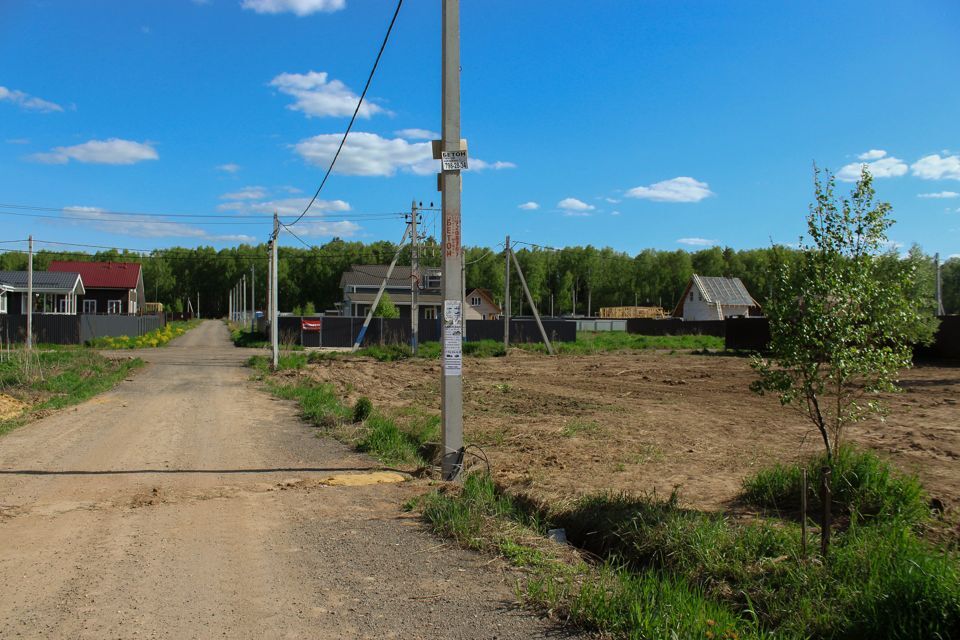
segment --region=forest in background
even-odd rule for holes
[[[602,306],[657,305],[671,312],[691,275],[739,277],[762,307],[780,268],[798,256],[798,251],[784,246],[745,250],[713,247],[696,251],[647,249],[633,255],[607,248],[589,246],[554,249],[517,242],[514,248],[540,312],[549,315],[552,301],[555,315],[598,313]],[[90,253],[39,251],[34,254],[35,269],[44,271],[53,259],[142,262],[147,301],[161,301],[169,311],[183,311],[188,297],[195,302],[199,292],[201,316],[214,318],[226,314],[229,289],[244,275],[256,282],[256,308],[264,309],[268,255],[266,244],[219,249],[210,247],[158,249],[147,255],[113,250]],[[389,264],[397,246],[384,240],[366,244],[335,239],[313,248],[280,247],[279,252],[279,297],[282,312],[311,304],[319,311],[330,309],[341,300],[340,275],[356,264]],[[498,302],[503,301],[504,250],[465,246],[466,289],[478,287],[490,290]],[[903,256],[893,250],[883,257],[892,263],[903,260],[914,261],[918,269],[917,296],[933,301],[935,288],[934,259],[915,245]],[[942,265],[944,307],[947,313],[960,313],[960,258],[951,258]],[[26,270],[27,256],[23,252],[9,251],[0,254],[0,270]],[[421,246],[421,266],[440,266],[441,258],[438,243],[430,237]],[[518,315],[530,313],[517,278],[511,278],[512,309]],[[404,247],[398,264],[410,265],[410,247]]]

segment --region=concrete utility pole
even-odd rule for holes
[[[456,162],[444,163],[448,167],[441,170],[440,183],[442,193],[443,299],[442,371],[441,376],[443,457],[442,462],[442,475],[445,480],[457,480],[462,467],[463,447],[462,349],[463,311],[460,260],[462,249],[461,203],[462,177]],[[466,161],[466,148],[461,141],[459,0],[443,0],[442,11],[442,128],[441,153],[464,152],[462,158]]]
[[[550,355],[554,355],[554,351],[541,320],[537,307],[534,302],[518,260],[511,249],[509,253],[516,267],[517,273],[540,332],[547,350]]]
[[[200,316],[200,295],[198,290],[196,297],[197,298],[196,311],[196,315],[199,320]]]
[[[251,311],[250,328],[251,333],[255,331],[256,314],[255,295],[255,266],[252,264],[250,269],[251,273],[250,302]]]
[[[242,278],[242,324],[245,325],[247,320],[248,307],[248,303],[246,282],[246,274],[244,274]]]
[[[272,272],[272,252],[273,240],[269,241],[267,246],[268,250],[267,261],[267,280],[265,294],[265,317],[264,317],[266,325],[268,328],[272,317],[272,281],[273,277]]]
[[[419,240],[417,226],[419,213],[418,212],[416,200],[413,200],[411,207],[411,321],[411,348],[414,355],[418,354],[419,304],[420,273],[419,266]]]
[[[942,281],[941,264],[939,258],[939,253],[935,253],[936,286],[937,315],[945,315],[945,312],[942,299]]]
[[[405,230],[398,247],[375,297],[371,304],[362,326],[355,341],[352,346],[352,352],[356,352],[362,343],[371,321],[402,251],[407,235],[411,228],[411,225],[407,224]]]
[[[504,288],[504,298],[503,315],[504,321],[503,342],[505,351],[509,349],[509,342],[511,307],[510,282],[510,256],[511,252],[510,237],[508,234],[505,240],[505,265]]]
[[[32,234],[28,238],[28,257],[27,310],[27,325],[26,346],[27,350],[32,350],[33,342],[33,305],[34,301],[33,290],[33,243]]]
[[[227,316],[228,322],[233,322],[233,297],[234,293],[232,289],[228,293],[228,312]]]
[[[271,247],[271,271],[272,275],[271,284],[271,317],[270,317],[272,353],[272,366],[275,371],[279,365],[278,325],[278,249],[279,219],[276,211],[274,215],[273,233]]]

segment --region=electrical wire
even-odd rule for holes
[[[356,120],[357,116],[367,92],[370,86],[402,5],[404,0],[398,0],[397,5],[379,50],[353,114],[343,135],[336,152],[333,157],[319,186],[308,204],[300,215],[290,226],[297,224],[307,213],[318,197],[327,181],[342,150],[349,134]]]

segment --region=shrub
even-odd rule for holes
[[[353,422],[357,423],[365,421],[371,415],[373,408],[371,400],[364,396],[357,400],[353,408]]]
[[[811,515],[820,507],[819,488],[824,465],[831,467],[832,485],[832,505],[842,508],[854,518],[866,521],[877,520],[884,521],[899,520],[909,524],[916,524],[929,516],[927,498],[916,476],[900,474],[890,464],[872,452],[858,450],[844,444],[830,461],[825,453],[812,457],[804,464],[779,464],[760,471],[744,480],[744,498],[747,503],[761,508],[791,510],[799,509],[802,480],[802,469],[807,468],[808,486],[808,508]]]

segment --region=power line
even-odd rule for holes
[[[371,84],[376,70],[389,38],[404,0],[398,0],[397,5],[365,85],[350,121],[342,137],[336,152],[317,190],[301,214],[290,226],[297,224],[307,213],[319,195],[327,181],[340,154],[347,138],[354,124],[366,94]]]

